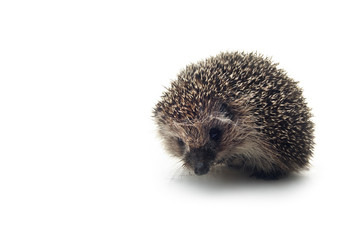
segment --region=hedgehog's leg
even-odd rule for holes
[[[268,180],[277,180],[286,175],[284,172],[280,171],[273,171],[269,172],[259,171],[255,171],[249,176],[251,177],[255,177],[259,179]]]
[[[231,164],[233,163],[229,163],[226,165],[230,168],[232,168],[238,170],[242,169],[242,166],[241,165]]]
[[[250,177],[255,177],[260,179],[269,180],[276,180],[281,178],[287,175],[287,172],[273,164],[272,163],[272,168],[268,169],[267,170],[258,168],[254,168],[252,174],[251,173]]]
[[[235,169],[240,170],[245,168],[245,162],[246,162],[245,158],[241,155],[236,155],[238,156],[234,156],[231,158],[227,159],[226,163],[229,168],[231,168]]]

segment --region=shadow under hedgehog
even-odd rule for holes
[[[164,141],[165,146],[169,153],[184,160],[184,165],[198,175],[202,175],[208,173],[210,169],[219,165],[225,165],[250,171],[253,176],[264,179],[277,179],[290,173],[302,170],[308,167],[314,144],[314,125],[311,120],[311,114],[300,89],[295,81],[287,76],[285,72],[269,59],[255,53],[231,52],[221,54],[187,66],[178,74],[177,78],[163,94],[161,99],[154,108],[154,118],[159,130],[159,134]]]

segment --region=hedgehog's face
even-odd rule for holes
[[[158,122],[160,129],[160,135],[163,137],[166,148],[171,154],[182,159],[186,167],[193,170],[195,174],[200,175],[206,174],[213,165],[220,163],[227,149],[233,145],[235,135],[235,129],[238,129],[235,123],[231,119],[230,115],[218,109],[216,111],[206,114],[206,117],[194,120],[195,121],[180,123],[174,122],[167,124],[164,122]]]
[[[181,158],[183,159],[185,166],[193,170],[195,174],[200,175],[207,174],[211,166],[215,164],[215,162],[218,153],[221,149],[221,145],[223,130],[220,126],[211,126],[207,124],[203,125],[199,124],[200,125],[188,126],[183,128],[187,134],[182,138],[177,136],[177,143],[179,150],[182,154]]]
[[[212,166],[225,162],[226,158],[231,158],[240,152],[245,145],[250,132],[249,123],[246,112],[247,108],[237,111],[230,111],[228,105],[224,104],[216,104],[210,107],[205,107],[202,111],[198,113],[194,119],[180,122],[174,120],[174,118],[162,115],[163,114],[157,111],[155,116],[159,127],[160,134],[164,141],[167,151],[173,155],[182,159],[185,166],[194,171],[195,174],[200,175],[206,174]]]
[[[210,167],[216,163],[217,155],[222,149],[222,141],[224,130],[221,125],[211,124],[213,125],[197,123],[199,124],[184,125],[180,124],[178,126],[174,126],[173,130],[167,132],[165,139],[165,143],[168,150],[170,152],[174,155],[183,159],[185,166],[193,170],[195,174],[200,175],[206,174],[210,169]]]

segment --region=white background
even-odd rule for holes
[[[0,239],[307,239],[360,239],[361,198],[360,193],[360,87],[360,8],[356,1],[197,1],[14,1],[0,2]],[[240,182],[230,183],[214,182],[202,177],[181,176],[177,162],[165,153],[157,137],[151,113],[163,90],[185,65],[224,51],[257,51],[271,57],[299,83],[315,116],[317,144],[311,170],[300,175],[274,182],[267,182],[243,177]]]

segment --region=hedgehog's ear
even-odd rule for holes
[[[220,112],[224,114],[225,116],[226,117],[232,120],[233,116],[227,103],[222,103],[220,107]]]

